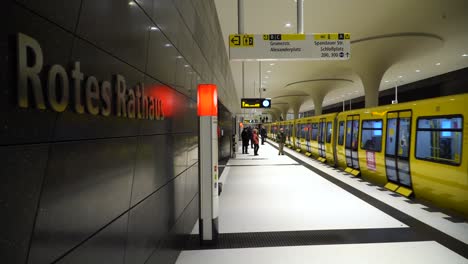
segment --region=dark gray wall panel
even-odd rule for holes
[[[143,71],[145,70],[148,34],[152,25],[151,21],[146,16],[138,5],[130,5],[128,0],[83,0],[81,13],[77,31],[78,35],[90,41],[101,48],[115,55],[130,64]]]
[[[137,152],[135,174],[133,183],[132,198],[132,206],[139,202],[165,184],[173,178],[172,158],[170,149],[172,148],[172,137],[169,135],[159,135],[153,136],[142,137],[138,139],[138,148]]]
[[[81,0],[69,0],[65,1],[61,0],[43,0],[39,1],[35,0],[16,0],[23,4],[28,8],[63,27],[72,32],[75,30],[81,3]]]
[[[164,120],[139,120],[139,135],[149,135],[170,133],[172,127],[175,123],[179,122],[175,116],[174,112],[175,112],[177,108],[181,107],[178,102],[179,94],[173,89],[166,85],[164,85],[149,76],[145,76],[145,93],[149,94],[162,100],[163,104]]]
[[[53,144],[52,146],[47,174],[44,184],[30,256],[30,263],[49,263],[111,221],[127,210],[130,202],[130,195],[136,152],[136,138],[125,138],[94,141],[81,141]]]
[[[174,135],[173,142],[173,164],[174,176],[176,176],[183,172],[183,171],[187,169],[187,135],[185,134],[179,135],[181,134],[177,135]]]
[[[172,0],[153,0],[153,9],[152,18],[153,20],[175,46],[178,47],[180,43],[179,42],[178,36],[180,29],[183,25],[183,23],[177,10],[174,5]]]
[[[199,219],[199,196],[197,193],[192,199],[188,205],[184,213],[186,214],[186,219],[184,225],[184,234],[188,235],[191,234],[191,233],[194,228],[196,229],[199,227],[196,224]]]
[[[94,236],[74,250],[57,263],[62,264],[97,264],[110,263],[115,264],[124,263],[124,253],[125,249],[128,214],[124,214]]]
[[[192,32],[196,32],[195,30],[195,26],[196,14],[191,1],[179,0],[174,0],[174,3],[179,11],[185,24],[189,29]]]
[[[196,164],[188,169],[187,172],[186,180],[185,185],[185,192],[184,197],[185,201],[184,204],[187,205],[191,202],[197,194],[198,192],[198,164]]]
[[[174,186],[174,213],[173,217],[177,220],[180,217],[186,206],[184,196],[185,195],[186,179],[187,171],[185,171],[175,178],[173,182]]]
[[[192,132],[189,136],[187,143],[188,152],[187,155],[188,155],[187,158],[188,166],[191,166],[198,162],[198,134],[194,135]]]
[[[152,18],[153,8],[153,0],[135,0],[138,4],[149,17],[150,18]]]
[[[165,37],[161,31],[157,30],[151,30],[149,34],[148,62],[146,72],[150,75],[164,83],[171,85],[175,83],[175,77],[176,61],[181,58],[179,57],[180,55],[176,48],[172,45],[170,41]]]
[[[88,113],[81,114],[77,114],[74,109],[73,105],[69,105],[68,109],[63,113],[59,117],[54,138],[56,140],[69,140],[110,137],[132,136],[138,134],[138,120],[120,117],[116,116],[116,100],[114,95],[111,100],[113,108],[111,116],[105,117],[100,115],[94,116]],[[108,81],[115,84],[115,75],[119,74],[125,77],[127,89],[132,89],[139,83],[144,82],[144,75],[135,69],[84,41],[77,39],[74,46],[71,62],[80,61],[80,69],[83,74],[85,79],[82,83],[82,100],[84,97],[84,88],[86,80],[90,75],[96,77],[99,82]]]
[[[25,263],[34,222],[40,193],[48,156],[48,145],[39,145],[31,145],[0,147],[0,159],[2,162],[0,168],[0,174],[2,178],[2,182],[0,185],[0,209],[1,213],[0,222],[0,254],[3,263]]]
[[[142,263],[152,256],[148,263],[174,263],[186,234],[191,231],[198,216],[198,119],[196,111],[196,88],[199,83],[209,83],[215,80],[223,97],[227,62],[224,53],[213,49],[224,50],[222,38],[214,35],[220,34],[219,27],[213,20],[215,13],[214,5],[176,0],[137,0],[130,6],[128,0],[70,0],[65,4],[55,1],[5,0],[0,11],[1,16],[12,23],[2,23],[0,27],[5,34],[0,37],[0,82],[4,84],[0,90],[0,145],[8,145],[16,150],[7,152],[17,162],[0,170],[10,175],[5,190],[14,191],[0,194],[8,196],[5,204],[0,204],[12,218],[2,219],[15,233],[3,231],[1,241],[9,241],[8,248],[2,246],[2,256],[10,256],[25,264],[30,241],[29,263],[50,263],[60,258],[60,263]],[[133,88],[139,81],[144,83],[147,94],[162,100],[165,116],[165,120],[132,120],[115,116],[115,107],[110,117],[95,116],[75,113],[73,105],[73,85],[70,86],[71,101],[65,113],[18,108],[16,100],[16,32],[23,32],[38,40],[44,53],[45,69],[56,63],[64,66],[69,74],[74,61],[80,61],[85,80],[91,75],[101,81],[114,81],[114,74],[120,74],[126,78],[127,88]],[[53,145],[35,145],[13,146],[14,144],[45,143]],[[161,31],[150,31],[155,22]],[[211,41],[220,42],[221,46],[211,45]],[[32,224],[38,207],[36,222]],[[27,163],[28,158],[36,163]],[[15,190],[24,187],[24,192]],[[173,47],[163,47],[170,43]]]
[[[174,205],[171,198],[173,194],[169,184],[165,187],[145,200],[130,211],[127,246],[125,257],[126,261],[125,263],[143,263],[149,258],[151,254],[158,246],[161,240],[171,227],[170,217],[169,214]]]
[[[57,113],[47,110],[36,110],[32,100],[30,103],[32,108],[19,108],[17,101],[17,72],[16,68],[17,54],[16,49],[18,32],[25,34],[37,40],[41,46],[44,60],[42,88],[45,92],[45,79],[47,66],[55,64],[67,64],[69,57],[73,41],[73,36],[41,18],[9,1],[4,1],[0,10],[0,16],[6,21],[15,21],[15,23],[1,23],[0,50],[1,59],[0,60],[0,83],[3,83],[0,87],[0,145],[11,144],[45,142],[50,139]]]

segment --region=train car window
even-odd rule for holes
[[[310,124],[306,124],[305,129],[305,135],[306,141],[310,141],[310,134],[311,126]]]
[[[344,121],[340,121],[339,124],[339,132],[338,141],[338,145],[343,145],[344,137]]]
[[[361,149],[367,150],[370,151],[379,152],[381,151],[382,141],[382,133],[383,125],[382,127],[383,121],[381,120],[363,120],[362,124],[361,139]]]
[[[347,120],[346,125],[346,148],[351,148],[352,144],[352,125],[353,121],[351,120]]]
[[[357,151],[358,147],[358,142],[359,124],[359,120],[353,120],[353,124],[352,139],[352,149],[353,151]]]
[[[312,126],[312,140],[317,141],[318,133],[318,123],[313,123]]]
[[[453,165],[458,165],[461,163],[463,130],[463,118],[460,116],[445,116],[443,117],[424,117],[418,118],[416,140],[416,158],[434,162],[443,163]]]
[[[327,122],[327,129],[326,142],[329,143],[331,142],[332,134],[332,122]]]

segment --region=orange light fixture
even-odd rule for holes
[[[197,97],[198,109],[198,116],[217,116],[217,104],[218,100],[217,91],[217,86],[214,84],[199,84],[198,87]]]

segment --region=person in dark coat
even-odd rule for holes
[[[247,132],[249,137],[251,148],[253,148],[254,144],[253,146],[253,141],[252,137],[253,135],[252,128],[250,126],[247,128]]]
[[[266,140],[267,136],[267,132],[264,126],[262,126],[260,130],[261,140],[261,144],[264,145],[264,143]]]
[[[248,154],[248,150],[249,142],[250,138],[248,134],[247,128],[244,128],[241,134],[242,142],[242,154]]]

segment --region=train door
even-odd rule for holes
[[[326,134],[326,120],[325,118],[321,118],[319,122],[319,127],[318,144],[319,156],[325,158],[326,158],[326,150],[325,145],[327,132]]]
[[[301,134],[302,129],[303,125],[304,124],[298,123],[296,125],[296,139],[295,144],[296,142],[295,147],[297,148],[301,148],[301,143],[303,142],[303,138]]]
[[[412,183],[411,178],[410,171],[409,156],[410,150],[409,148],[411,140],[411,118],[412,114],[411,111],[399,111],[397,112],[393,112],[387,113],[386,149],[385,154],[385,162],[387,179],[392,182],[411,188]]]
[[[359,169],[358,148],[359,123],[359,115],[351,115],[346,117],[346,134],[345,153],[347,166],[354,169]]]
[[[306,147],[307,152],[311,152],[311,125],[310,123],[306,123],[305,126],[306,132],[305,130]]]

